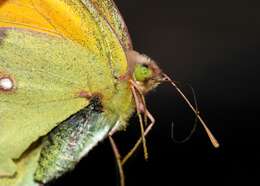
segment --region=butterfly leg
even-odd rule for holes
[[[132,149],[128,152],[126,156],[122,159],[118,149],[114,140],[112,137],[114,130],[112,129],[109,134],[108,136],[116,159],[119,170],[120,178],[120,184],[121,186],[125,186],[125,178],[123,170],[123,166],[126,161],[130,158],[137,149],[141,143],[143,144],[145,160],[146,158],[147,160],[148,156],[145,137],[149,132],[152,128],[155,122],[155,120],[151,113],[147,110],[144,97],[141,91],[138,86],[134,83],[136,82],[130,80],[132,92],[134,97],[135,102],[141,130],[141,136]],[[145,129],[144,127],[142,114],[144,115],[144,119],[145,125],[147,128]],[[150,121],[150,122],[147,126],[147,117]]]
[[[142,142],[143,144],[145,159],[148,159],[148,154],[147,150],[145,137],[149,132],[152,128],[154,126],[155,120],[151,113],[147,110],[143,94],[142,93],[138,86],[134,81],[130,80],[130,82],[132,85],[131,87],[132,91],[135,101],[137,110],[137,114],[139,118],[139,120],[141,131],[141,136],[138,141],[137,141],[133,147],[122,160],[122,164],[124,164],[133,154],[137,149]],[[147,117],[150,121],[150,123],[148,124],[146,129],[144,129],[142,116],[141,113],[143,113],[145,118],[145,124],[147,120],[146,119]]]
[[[134,153],[142,142],[142,137],[140,137],[133,147],[131,149],[125,156],[122,160],[122,165],[124,165],[127,161]],[[155,119],[154,118],[148,110],[146,110],[147,117],[149,118],[150,122],[146,129],[145,129],[144,133],[144,137],[148,136],[147,135],[151,130],[155,123]]]
[[[120,177],[120,186],[125,186],[125,178],[123,168],[122,159],[121,161],[121,156],[118,149],[116,144],[113,138],[112,139],[112,134],[110,134],[108,135],[109,139],[111,145],[116,159],[119,171]]]
[[[117,162],[118,170],[119,168],[120,180],[120,186],[125,186],[125,177],[123,169],[123,166],[128,159],[132,156],[137,149],[142,142],[143,144],[143,139],[141,136],[134,146],[127,154],[122,160],[120,153],[114,140],[112,137],[112,133],[111,133],[108,135],[109,139],[111,145]],[[147,117],[148,117],[151,122],[150,123],[146,129],[145,129],[143,134],[144,136],[145,137],[149,132],[152,128],[155,122],[155,120],[148,110],[146,110]]]
[[[133,84],[133,86],[131,86],[132,91],[135,101],[136,105],[137,113],[139,120],[140,127],[141,131],[141,137],[143,144],[144,154],[144,158],[147,159],[148,159],[148,153],[146,145],[146,140],[144,134],[144,128],[142,114],[140,114],[146,110],[146,107],[144,101],[144,97],[142,97],[141,93],[139,97],[136,91],[140,92],[138,90],[139,90],[137,86]],[[137,91],[135,90],[137,89]]]

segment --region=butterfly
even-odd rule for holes
[[[145,137],[155,123],[155,119],[146,107],[144,95],[162,82],[170,82],[187,102],[189,102],[176,85],[158,66],[154,61],[147,56],[134,51],[127,28],[119,11],[112,0],[1,0],[0,5],[0,148],[0,185],[31,186],[47,183],[62,176],[65,172],[72,170],[79,161],[99,142],[108,137],[110,141],[116,157],[121,177],[120,184],[124,185],[123,165],[141,143],[143,144],[145,159],[148,156]],[[133,148],[125,157],[121,159],[113,137],[113,133],[126,129],[129,119],[136,110],[140,122],[141,136]],[[190,106],[201,121],[214,144],[219,145],[191,104]]]

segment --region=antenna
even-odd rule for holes
[[[206,132],[212,144],[215,148],[218,148],[220,146],[217,140],[214,136],[201,117],[196,109],[195,109],[187,98],[179,88],[170,77],[165,74],[163,74],[164,78],[163,80],[168,81],[174,86],[177,91],[185,101],[195,114],[196,116],[199,120]]]

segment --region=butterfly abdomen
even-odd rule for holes
[[[96,144],[107,136],[110,130],[113,125],[112,123],[116,122],[116,117],[107,119],[106,115],[102,110],[99,102],[96,98],[91,104],[60,124],[47,136],[42,140],[44,140],[38,167],[35,173],[35,180],[42,183],[46,183],[50,181],[59,177],[68,171],[73,169],[77,162],[93,148]]]

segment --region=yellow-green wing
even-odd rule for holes
[[[37,146],[39,147],[36,147],[27,153],[26,153],[22,156],[18,162],[16,162],[17,166],[17,171],[14,177],[5,177],[0,179],[0,186],[39,186],[39,183],[36,183],[34,180],[34,174],[36,169],[38,165],[38,160],[40,156],[41,148],[41,146]]]
[[[0,144],[1,152],[0,171],[9,170],[1,175],[12,174],[15,172],[13,164],[6,170],[6,162],[19,158],[22,153],[27,149],[30,144],[48,132],[59,123],[88,104],[87,100],[79,96],[81,92],[96,93],[101,93],[105,95],[105,99],[109,99],[114,93],[115,87],[110,65],[101,65],[101,59],[97,56],[92,55],[87,49],[76,43],[66,39],[20,29],[1,29],[0,48],[0,77],[10,77],[14,83],[14,90],[10,91],[0,91]]]
[[[110,98],[114,94],[116,79],[114,78],[126,73],[127,69],[126,57],[123,49],[119,41],[125,46],[119,36],[121,30],[117,28],[116,22],[120,23],[120,15],[116,13],[115,7],[109,7],[110,1],[94,4],[89,1],[86,3],[81,0],[3,0],[0,4],[0,28],[8,29],[4,31],[1,29],[0,54],[0,75],[14,78],[16,85],[16,89],[10,93],[0,93],[0,143],[1,147],[0,156],[0,176],[13,174],[15,170],[15,164],[12,164],[12,159],[18,158],[31,142],[40,136],[45,134],[57,123],[86,105],[87,101],[74,95],[78,91],[83,90],[97,93],[102,92],[105,105],[111,104]],[[97,63],[93,64],[88,62],[93,58]],[[37,34],[35,32],[47,33],[45,35]],[[20,28],[35,31],[29,32]],[[41,123],[46,119],[46,124]],[[10,32],[10,28],[16,29]],[[100,11],[102,6],[104,9]],[[23,139],[24,135],[27,139]]]

